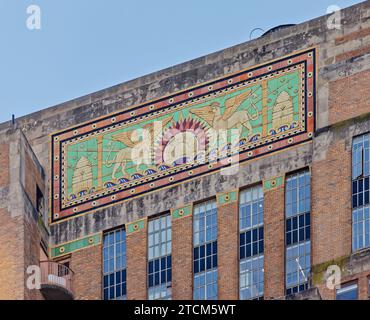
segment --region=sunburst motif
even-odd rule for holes
[[[175,123],[165,130],[155,149],[155,158],[156,164],[178,165],[194,161],[200,151],[204,153],[209,142],[206,126],[196,119],[188,119],[182,119]],[[196,149],[193,154],[184,154],[177,159],[171,158],[171,152],[172,148],[178,147],[178,143],[182,143],[186,150],[185,144],[190,144],[193,140],[196,144]]]

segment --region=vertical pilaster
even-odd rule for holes
[[[172,222],[172,294],[173,300],[192,300],[193,296],[193,231],[192,206],[188,205],[181,208],[171,210]]]
[[[238,190],[217,195],[218,225],[218,298],[221,300],[234,300],[238,299],[239,293],[239,281],[238,246]]]
[[[358,283],[359,293],[359,297],[358,295],[359,300],[367,300],[369,299],[368,284],[369,279],[367,275],[368,274],[362,274],[359,278]]]
[[[285,210],[284,175],[270,180],[263,181],[264,195],[264,257],[264,295],[265,299],[275,299],[282,298],[285,294]]]
[[[74,272],[73,284],[75,293],[75,300],[102,300],[102,245],[100,244],[89,247],[83,248],[83,250],[79,250],[72,253],[71,260],[71,268]]]
[[[127,224],[126,227],[126,231],[127,239],[126,237],[127,275],[127,299],[132,300],[147,300],[147,218]]]

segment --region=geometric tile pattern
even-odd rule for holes
[[[225,76],[152,101],[148,101],[120,112],[101,117],[62,131],[52,135],[51,168],[51,223],[127,201],[135,197],[174,185],[212,172],[216,172],[236,163],[242,163],[254,158],[284,149],[311,139],[315,128],[315,109],[316,49],[308,49],[273,61]]]
[[[77,239],[67,243],[61,244],[55,247],[50,248],[50,250],[51,258],[55,258],[83,249],[97,245],[101,243],[101,233],[97,233],[80,239]]]

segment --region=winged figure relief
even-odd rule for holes
[[[132,151],[137,145],[142,143],[142,141],[138,141],[137,136],[138,133],[137,130],[131,130],[129,131],[122,132],[112,136],[112,140],[110,143],[111,150],[110,150],[105,162],[105,167],[109,168],[113,166],[112,179],[115,179],[117,172],[121,169],[122,174],[125,175],[127,167],[127,162],[134,161]],[[123,149],[119,150],[114,159],[115,160],[110,160],[112,151],[112,141],[118,141],[124,144],[125,146]],[[154,136],[154,126],[152,122],[142,127],[149,133],[153,143]],[[160,120],[162,124],[162,129],[172,121],[173,116]]]
[[[252,133],[252,127],[250,121],[253,120],[257,120],[259,116],[259,112],[256,106],[252,102],[251,105],[254,110],[254,115],[249,114],[247,110],[237,110],[245,100],[249,98],[252,94],[252,90],[248,90],[225,101],[225,110],[223,114],[221,112],[221,106],[219,102],[212,102],[211,104],[201,108],[194,109],[189,111],[206,122],[216,131],[221,130],[229,130],[235,128],[239,130],[239,134],[243,133],[242,132],[243,128],[246,128],[248,132],[248,135]]]

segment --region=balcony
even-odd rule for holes
[[[319,290],[315,287],[314,287],[298,293],[296,293],[286,297],[286,300],[322,300]]]
[[[66,266],[62,264],[56,262],[48,261],[40,262],[41,274],[41,285],[40,290],[46,300],[74,300],[73,283],[73,278],[74,274],[72,270]]]

